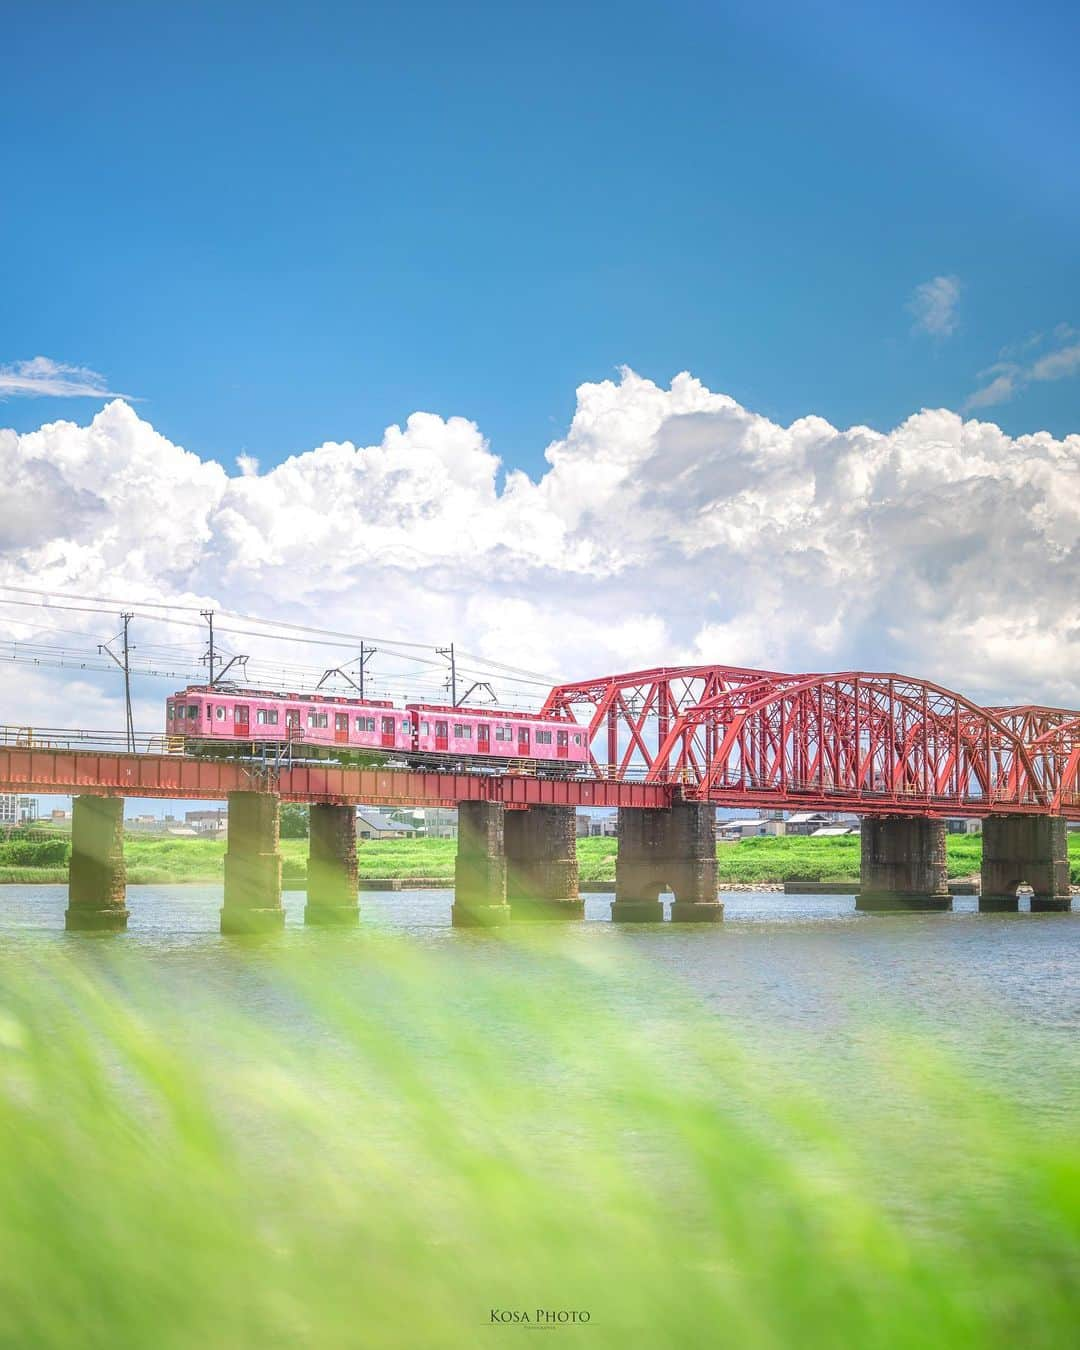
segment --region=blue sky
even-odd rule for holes
[[[372,442],[415,409],[475,418],[504,462],[537,471],[546,443],[565,431],[578,383],[610,377],[622,362],[662,384],[682,369],[782,423],[808,413],[886,429],[924,405],[962,409],[974,392],[1005,376],[978,412],[1010,431],[1078,431],[1080,272],[1077,239],[1078,9],[1062,4],[672,4],[124,5],[38,4],[7,18],[0,114],[10,134],[2,151],[0,365],[10,373],[32,357],[94,370],[171,440],[229,465],[244,451],[268,465],[329,438]],[[86,420],[102,399],[11,396],[0,407],[0,424],[26,431],[58,416]],[[921,313],[912,296],[939,278]]]

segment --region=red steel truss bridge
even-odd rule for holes
[[[232,791],[266,788],[288,800],[389,805],[451,805],[470,800],[497,801],[511,807],[542,805],[663,808],[677,797],[735,808],[848,811],[864,815],[973,816],[1002,813],[1060,814],[1080,819],[1080,712],[1035,706],[985,708],[935,683],[904,675],[860,672],[792,674],[721,665],[697,665],[640,671],[556,686],[541,710],[586,726],[590,745],[589,772],[572,778],[546,778],[526,761],[507,773],[345,767],[318,763],[261,764],[172,753],[162,737],[140,737],[136,753],[122,752],[106,734],[0,727],[0,791],[221,800]]]

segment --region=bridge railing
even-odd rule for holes
[[[130,740],[126,732],[0,724],[0,746],[28,750],[61,750],[151,754],[184,754],[186,749],[185,738],[161,733],[137,733]]]

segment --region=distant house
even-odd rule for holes
[[[407,826],[372,808],[361,807],[357,809],[357,839],[370,840],[400,838],[408,838],[415,832]]]
[[[958,834],[974,834],[982,832],[982,821],[978,818],[948,818],[945,823],[947,833]]]
[[[457,811],[451,808],[431,807],[417,807],[415,808],[403,808],[390,811],[376,811],[375,814],[387,817],[391,820],[404,826],[409,837],[457,838]]]
[[[742,839],[770,835],[784,834],[784,822],[772,819],[756,818],[734,819],[717,823],[718,838],[723,842],[735,842]]]
[[[834,825],[824,826],[813,831],[809,837],[815,838],[852,836],[860,833],[858,830],[846,825]]]
[[[589,832],[590,837],[616,837],[618,832],[618,820],[617,813],[613,812],[602,815],[590,817]]]
[[[787,835],[804,836],[811,836],[818,830],[836,824],[829,814],[822,812],[799,812],[788,816],[785,822]]]
[[[185,825],[199,835],[217,836],[225,833],[227,829],[227,808],[215,808],[207,810],[195,810],[185,812]]]

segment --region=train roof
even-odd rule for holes
[[[489,717],[496,720],[509,718],[539,722],[579,726],[572,718],[549,715],[544,715],[535,711],[501,708],[491,706],[475,707],[464,705],[444,705],[425,703],[409,702],[406,706],[408,710],[474,716]]]
[[[382,708],[392,708],[396,705],[390,700],[384,700],[332,694],[283,692],[279,690],[262,690],[226,684],[221,685],[189,686],[169,697],[180,698],[195,694],[202,695],[209,694],[308,703],[325,703]]]

